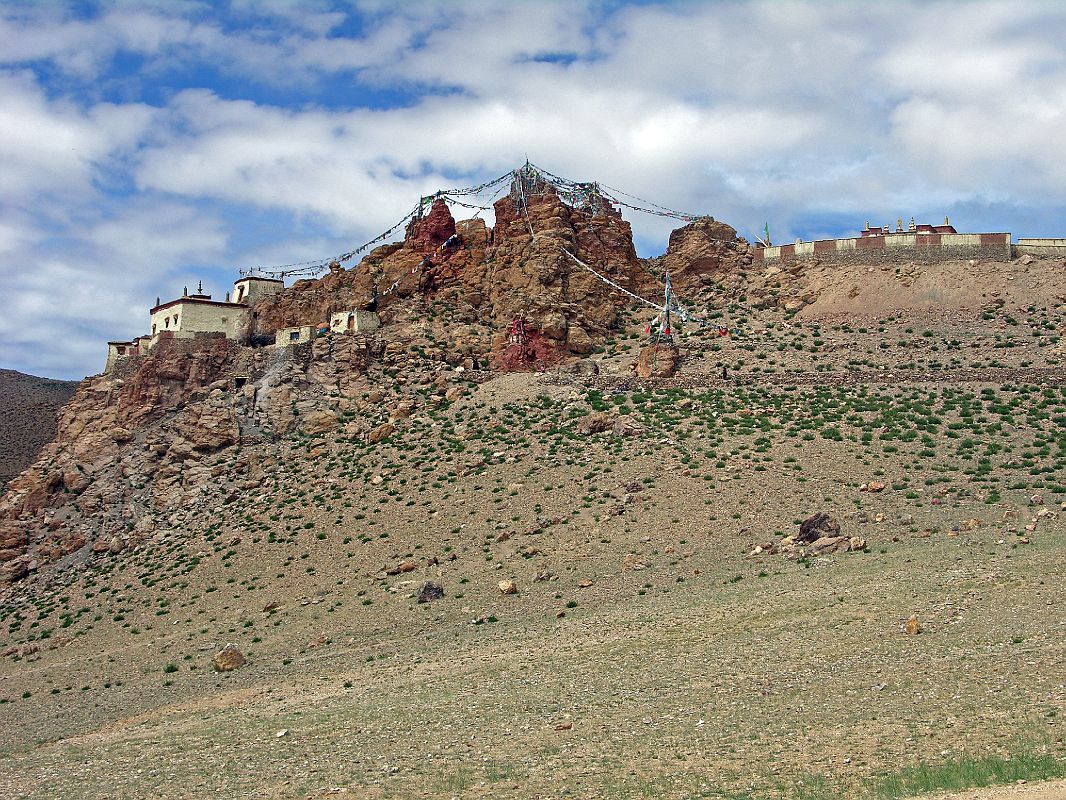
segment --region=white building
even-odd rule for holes
[[[380,319],[375,312],[351,310],[333,313],[330,319],[330,333],[359,333],[377,330],[380,326]]]
[[[197,333],[221,332],[231,339],[239,339],[246,324],[248,308],[245,304],[215,301],[207,294],[188,295],[156,306],[150,310],[150,334],[154,346],[160,334],[170,331],[175,338],[191,338]]]

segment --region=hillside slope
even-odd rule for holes
[[[470,238],[422,283],[418,266],[452,224],[441,212],[359,266],[291,287],[258,308],[261,331],[355,305],[377,279],[383,328],[368,335],[338,334],[289,348],[247,347],[216,336],[161,344],[117,373],[88,378],[62,412],[57,438],[0,500],[0,791],[12,796],[216,797],[221,793],[270,797],[586,797],[885,798],[909,776],[977,762],[997,781],[1056,777],[1066,766],[1060,721],[1066,710],[1066,655],[1059,609],[1066,600],[1066,370],[1063,365],[1062,263],[958,264],[832,274],[823,266],[754,275],[743,244],[720,223],[696,222],[671,237],[670,268],[701,325],[681,325],[671,346],[644,334],[653,312],[620,299],[553,258],[548,244],[571,240],[582,259],[601,252],[614,278],[650,295],[656,262],[633,260],[627,231],[608,222],[592,236],[585,220],[547,196],[529,204],[529,227]],[[248,661],[233,672],[216,672],[211,658],[232,643]],[[526,313],[535,344],[508,340],[508,320]],[[935,293],[927,286],[956,284],[968,274],[977,286]],[[635,377],[649,361],[663,374],[660,378]]]
[[[58,411],[71,397],[77,387],[77,382],[55,380],[27,375],[16,371],[0,369],[0,491],[13,478],[25,470],[36,458],[42,447],[56,437]]]

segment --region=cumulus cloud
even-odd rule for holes
[[[1022,235],[1045,233],[1066,203],[1062,127],[1066,96],[1066,62],[1059,43],[1066,30],[1066,9],[1050,4],[745,2],[654,4],[337,1],[231,2],[222,8],[177,1],[139,4],[105,3],[87,11],[50,4],[0,9],[0,279],[11,310],[0,322],[2,364],[69,375],[99,368],[103,339],[138,333],[149,299],[204,272],[219,287],[227,280],[222,268],[243,260],[285,262],[340,252],[377,234],[405,213],[420,194],[501,174],[526,158],[576,179],[595,179],[673,207],[714,214],[750,236],[768,220],[776,237],[847,234],[868,218],[884,223],[901,215],[933,218],[960,209],[967,229],[1010,228]],[[662,247],[669,229],[661,219],[633,217],[640,247],[647,253]],[[49,307],[65,335],[34,330],[33,319]]]

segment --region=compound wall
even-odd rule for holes
[[[816,260],[822,263],[857,264],[875,265],[900,262],[934,263],[942,261],[972,259],[1006,261],[1012,257],[1011,235],[1007,233],[957,234],[924,234],[904,233],[846,239],[823,240],[755,249],[754,263],[782,263],[803,260]]]
[[[1020,238],[1014,248],[1016,253],[1024,255],[1062,257],[1066,256],[1066,239],[1059,238],[1029,239]]]

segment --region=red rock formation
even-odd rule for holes
[[[442,244],[456,234],[456,223],[445,201],[439,199],[434,201],[429,212],[426,216],[412,220],[406,231],[404,245],[405,249],[425,255],[436,256]]]
[[[312,281],[301,281],[256,305],[257,331],[267,336],[280,327],[308,324],[338,310],[365,306],[375,297],[384,323],[397,319],[406,300],[443,300],[450,306],[468,310],[467,315],[493,327],[488,341],[496,341],[517,316],[525,316],[542,337],[536,347],[533,367],[547,365],[568,355],[592,352],[629,300],[566,256],[564,248],[623,286],[637,289],[649,278],[633,248],[631,228],[606,201],[600,213],[570,208],[547,186],[528,196],[525,210],[512,195],[495,203],[496,223],[491,234],[479,218],[456,223],[444,201],[435,201],[428,215],[409,224],[404,242],[375,249],[355,267]],[[441,248],[454,234],[460,239],[456,246]],[[504,365],[515,361],[510,357],[497,361]]]
[[[712,282],[726,272],[731,272],[751,262],[749,247],[743,239],[738,238],[735,229],[724,223],[706,217],[674,230],[670,235],[667,252],[658,262],[658,269],[669,269],[674,287],[681,290]]]

